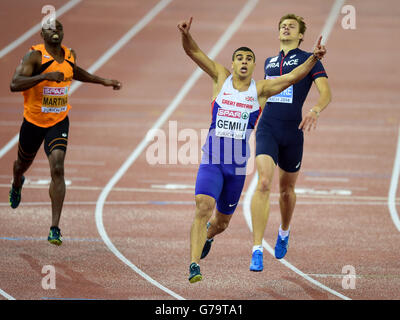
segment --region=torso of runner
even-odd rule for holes
[[[248,142],[251,133],[255,126],[261,111],[258,100],[256,84],[253,78],[247,91],[239,91],[233,87],[231,74],[225,81],[220,92],[216,98],[212,103],[212,120],[206,142],[203,147],[203,151],[208,154],[214,163],[231,164],[235,164],[241,166],[245,166],[250,153]]]
[[[40,44],[31,47],[31,50],[36,50],[42,52],[42,64],[37,74],[52,72],[64,72],[64,81],[58,83],[54,81],[43,81],[31,88],[22,92],[24,99],[24,118],[28,121],[40,127],[50,127],[63,120],[67,117],[70,106],[68,103],[68,93],[73,77],[73,69],[75,61],[71,50],[62,45],[64,52],[64,62],[58,63],[46,50],[44,44]]]
[[[287,121],[294,121],[298,125],[302,119],[302,107],[309,91],[313,81],[320,77],[328,77],[321,62],[319,60],[307,76],[297,83],[289,87],[280,93],[268,99],[261,118],[259,126],[264,120],[264,118],[269,118]],[[288,52],[286,56],[282,50],[277,56],[267,58],[264,65],[265,79],[275,78],[288,73],[298,66],[305,62],[312,53],[307,52],[297,48]]]

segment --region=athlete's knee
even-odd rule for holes
[[[14,172],[19,173],[17,172],[23,173],[29,168],[33,161],[31,160],[25,160],[19,157],[14,162],[13,168]]]
[[[50,169],[51,175],[53,179],[62,178],[64,177],[64,162],[65,152],[61,150],[57,149],[56,148],[49,156]]]
[[[287,186],[289,187],[281,188],[280,191],[280,196],[281,200],[286,201],[290,200],[291,199],[296,196],[295,191],[295,190],[294,186]]]
[[[53,179],[57,179],[64,178],[64,165],[63,163],[55,162],[51,167],[51,176]]]
[[[202,195],[198,195],[195,197],[196,207],[196,211],[198,215],[203,216],[209,215],[213,211],[215,204],[215,200],[212,198],[208,196]]]
[[[258,180],[257,189],[257,191],[264,193],[269,193],[271,188],[271,181],[268,177],[264,176],[260,176]]]

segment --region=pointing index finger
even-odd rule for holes
[[[188,22],[187,23],[187,29],[189,30],[190,29],[193,18],[194,17],[190,17]]]
[[[318,40],[317,45],[317,47],[320,47],[321,46],[322,36],[323,35],[321,35]]]

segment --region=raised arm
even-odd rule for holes
[[[188,21],[184,21],[178,24],[178,29],[180,30],[182,38],[182,45],[187,55],[203,70],[216,82],[217,82],[221,75],[226,78],[230,73],[227,69],[218,63],[209,58],[199,47],[195,41],[192,37],[189,31],[193,20],[193,16]]]
[[[24,57],[21,62],[16,69],[11,81],[10,86],[10,90],[13,92],[24,91],[29,89],[33,87],[44,80],[60,82],[64,80],[64,74],[60,72],[53,72],[35,75],[35,73],[41,65],[41,52],[33,50],[28,52]]]
[[[311,70],[314,66],[316,62],[322,58],[326,53],[326,47],[321,45],[322,36],[320,37],[312,55],[302,64],[294,69],[289,73],[281,76],[277,78],[258,81],[257,85],[259,96],[268,98],[273,95],[277,94],[290,86],[298,82],[306,76]]]

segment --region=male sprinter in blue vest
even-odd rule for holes
[[[317,120],[321,111],[325,109],[331,100],[331,94],[326,72],[319,60],[306,77],[275,96],[269,98],[261,116],[256,133],[256,163],[258,174],[258,183],[251,202],[251,208],[253,232],[253,252],[250,267],[250,271],[263,271],[263,252],[262,241],[270,210],[269,196],[275,167],[279,166],[279,182],[281,222],[275,247],[275,257],[279,259],[283,258],[287,252],[289,237],[289,228],[296,201],[295,184],[301,167],[303,152],[303,131],[309,131],[316,128]],[[279,26],[280,53],[276,56],[267,58],[265,62],[265,79],[272,79],[288,73],[306,60],[312,53],[306,52],[298,48],[303,39],[306,28],[303,18],[293,14],[287,14],[280,19]],[[302,117],[302,107],[313,81],[315,83],[319,93],[319,98],[316,104]]]
[[[255,126],[262,108],[268,98],[282,91],[303,78],[326,53],[325,48],[320,45],[321,37],[312,55],[294,70],[285,76],[274,79],[261,80],[256,82],[252,77],[255,66],[255,56],[252,50],[246,47],[241,47],[235,50],[232,57],[231,70],[212,60],[201,50],[189,32],[193,18],[188,21],[183,21],[177,26],[181,33],[182,45],[187,55],[204,71],[211,77],[213,83],[212,110],[212,117],[209,132],[203,148],[203,155],[196,179],[195,194],[196,209],[190,236],[191,243],[190,250],[189,282],[194,283],[203,279],[198,263],[202,256],[206,256],[210,248],[210,244],[207,240],[224,231],[227,227],[239,201],[245,179],[247,160],[250,156],[248,140]],[[207,223],[212,216],[216,207],[216,211],[207,231]]]

